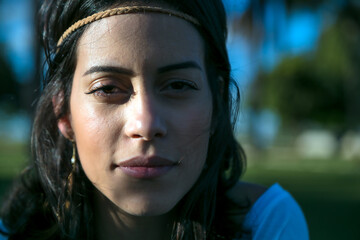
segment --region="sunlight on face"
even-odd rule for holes
[[[70,104],[71,113],[69,117],[76,141],[81,164],[87,176],[97,189],[124,212],[134,215],[158,215],[168,212],[178,203],[194,184],[202,171],[206,158],[212,114],[211,95],[207,79],[204,61],[204,48],[201,36],[191,24],[179,18],[156,14],[131,14],[110,17],[91,24],[79,41],[77,56],[77,64],[73,82]]]

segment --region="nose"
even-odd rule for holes
[[[141,139],[145,141],[150,141],[156,138],[160,138],[165,136],[167,132],[166,125],[163,116],[164,110],[159,102],[152,96],[148,94],[144,93],[138,93],[129,101],[127,108],[126,120],[124,128],[125,134],[129,137],[133,139]]]

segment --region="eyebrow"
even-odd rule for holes
[[[83,76],[98,72],[102,72],[115,73],[133,76],[136,74],[134,72],[128,69],[116,66],[103,66],[99,65],[101,66],[94,66],[92,67],[83,74]],[[158,74],[162,74],[163,73],[181,69],[193,68],[201,70],[203,69],[196,62],[192,61],[185,61],[187,62],[183,62],[169,65],[161,67],[157,70]]]
[[[185,61],[187,62],[183,62],[175,64],[169,65],[162,67],[159,68],[157,72],[160,74],[163,73],[176,70],[189,68],[193,68],[201,70],[203,69],[199,66],[199,64],[193,61]]]
[[[119,74],[130,75],[132,76],[135,75],[133,71],[121,67],[109,66],[93,66],[83,74],[83,76],[90,75],[88,74],[99,72],[117,73]]]

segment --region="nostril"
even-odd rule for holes
[[[146,141],[150,141],[155,139],[156,138],[160,138],[164,137],[165,134],[161,132],[155,132],[157,133],[137,134],[130,134],[129,136],[134,139],[142,139]]]
[[[155,137],[162,137],[164,135],[161,133],[157,133],[156,132]]]
[[[132,138],[142,138],[142,136],[138,134],[134,134],[133,133]]]

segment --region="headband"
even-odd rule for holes
[[[167,9],[159,7],[147,6],[128,6],[126,7],[115,8],[96,13],[92,15],[80,20],[76,22],[67,29],[62,35],[58,41],[57,46],[58,48],[62,44],[65,39],[72,33],[83,26],[99,20],[105,18],[112,16],[133,13],[138,13],[153,12],[167,14],[170,16],[176,16],[196,25],[200,25],[197,19],[187,14],[183,13],[179,11]]]

